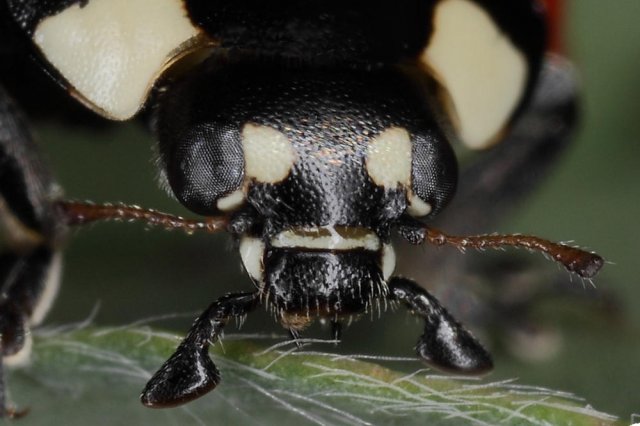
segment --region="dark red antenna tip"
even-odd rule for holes
[[[592,278],[597,274],[604,264],[604,259],[597,254],[564,244],[552,242],[535,236],[519,235],[502,235],[456,236],[451,236],[433,228],[426,228],[426,240],[432,244],[440,246],[445,245],[452,245],[460,250],[473,249],[479,250],[488,249],[502,249],[507,247],[522,248],[532,251],[540,252],[548,256],[553,260],[563,265],[569,272],[574,273],[583,278]]]

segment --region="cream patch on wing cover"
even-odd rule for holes
[[[143,105],[151,88],[161,72],[190,45],[189,41],[198,35],[200,31],[189,22],[182,0],[91,0],[83,8],[76,4],[55,15],[41,21],[34,32],[34,41],[46,58],[67,80],[86,104],[109,118],[123,120],[132,117]]]
[[[528,64],[523,54],[500,29],[485,10],[471,0],[442,0],[437,6],[434,13],[434,32],[428,46],[420,57],[421,61],[434,71],[436,77],[447,89],[453,103],[453,117],[458,133],[465,144],[472,149],[481,149],[490,145],[499,134],[515,110],[524,92],[528,76]]]

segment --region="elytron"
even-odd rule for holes
[[[579,277],[592,278],[603,264],[602,257],[569,246],[522,235],[449,236],[430,225],[455,195],[459,175],[454,145],[479,150],[509,142],[509,133],[520,119],[561,122],[574,94],[569,89],[545,98],[542,88],[566,76],[567,70],[545,56],[544,8],[535,0],[406,0],[389,2],[318,0],[245,1],[233,0],[3,0],[2,23],[28,46],[28,54],[70,95],[109,120],[128,120],[143,110],[150,118],[158,147],[162,186],[200,219],[186,219],[133,206],[69,201],[65,199],[35,148],[22,113],[5,88],[0,87],[0,217],[8,241],[0,262],[0,321],[2,364],[14,364],[28,356],[29,328],[41,322],[53,300],[58,285],[62,248],[72,226],[114,218],[138,220],[163,227],[208,232],[228,232],[235,241],[254,289],[221,296],[199,316],[178,348],[146,385],[141,396],[143,405],[166,408],[193,400],[216,387],[221,375],[208,354],[209,345],[218,339],[227,321],[263,307],[296,338],[317,317],[329,321],[337,337],[342,320],[370,311],[379,301],[402,304],[425,322],[416,347],[417,356],[433,368],[468,374],[481,373],[493,368],[490,354],[430,293],[411,280],[394,275],[395,256],[390,237],[396,233],[413,244],[449,244],[462,249],[520,247],[543,252]],[[0,383],[0,415],[13,416],[19,413],[5,402],[5,383]],[[525,140],[532,147],[551,142],[534,131]],[[535,168],[523,158],[521,168]]]

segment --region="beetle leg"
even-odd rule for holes
[[[302,349],[302,344],[300,341],[300,335],[299,331],[293,328],[289,328],[288,331],[291,338],[294,343],[298,349]]]
[[[158,408],[171,407],[188,402],[201,396],[214,388],[220,382],[220,373],[209,356],[209,346],[217,341],[226,323],[230,317],[242,317],[255,308],[259,302],[258,293],[238,293],[225,295],[209,306],[207,310],[196,319],[188,334],[171,357],[162,366],[148,382],[141,395],[141,402],[148,407]]]
[[[432,295],[412,281],[404,278],[395,277],[389,281],[390,299],[402,302],[414,313],[424,319],[425,323],[424,333],[419,339],[415,349],[419,357],[428,364],[439,369],[457,373],[476,374],[483,373],[493,368],[491,356],[474,337],[448,313]]]
[[[23,349],[26,336],[25,329],[25,321],[23,315],[19,312],[6,306],[0,307],[2,311],[0,315],[0,332],[2,335],[0,342],[0,349],[2,356],[0,359],[0,377],[2,381],[0,383],[0,418],[8,417],[10,418],[15,417],[15,409],[7,406],[7,395],[6,388],[4,384],[4,380],[5,354],[10,355],[20,352]]]
[[[31,345],[30,326],[37,325],[43,318],[50,306],[57,291],[59,280],[61,255],[43,244],[27,254],[3,253],[0,257],[0,351],[4,365],[19,365],[24,363],[28,360]],[[5,408],[5,399],[0,399],[0,418],[4,415],[15,417],[17,412]],[[6,393],[2,382],[0,380],[0,398],[5,398]]]
[[[342,337],[342,324],[340,321],[336,320],[332,320],[331,323],[331,336],[333,340],[334,340],[336,345],[338,344]]]
[[[38,150],[26,126],[26,122],[21,113],[0,85],[0,223],[3,227],[9,244],[14,247],[36,246],[44,240],[53,241],[59,240],[64,234],[64,227],[54,202],[59,194],[59,189],[39,155]]]
[[[66,235],[66,228],[54,203],[58,193],[57,186],[41,159],[21,113],[0,85],[0,226],[4,242],[3,251],[0,256],[0,350],[3,366],[18,364],[27,360],[30,344],[29,327],[37,324],[43,319],[55,296],[58,287],[60,268],[60,256],[56,249]],[[3,380],[0,375],[0,416],[16,416],[18,412],[5,408],[6,391]]]

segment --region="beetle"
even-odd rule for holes
[[[394,276],[395,258],[391,237],[394,231],[412,244],[452,245],[461,249],[520,247],[545,253],[575,275],[589,279],[603,266],[602,257],[570,246],[524,235],[451,236],[432,227],[433,221],[452,199],[459,179],[454,144],[482,150],[515,133],[523,144],[542,152],[567,135],[574,98],[565,68],[544,56],[545,28],[542,8],[535,0],[404,0],[399,3],[327,0],[262,2],[251,0],[54,0],[45,2],[6,0],[4,6],[14,29],[31,43],[35,59],[69,94],[107,119],[126,120],[147,108],[158,143],[161,183],[183,205],[203,219],[185,219],[152,210],[117,204],[100,205],[65,200],[34,146],[22,114],[4,89],[0,89],[0,215],[10,247],[0,258],[1,283],[0,324],[3,365],[17,362],[29,349],[28,328],[39,323],[52,303],[59,281],[60,251],[71,227],[107,219],[138,220],[169,229],[210,232],[228,231],[237,243],[243,265],[255,286],[252,291],[228,294],[213,302],[195,321],[185,339],[144,388],[140,401],[149,407],[168,407],[188,402],[215,388],[221,375],[207,353],[231,317],[243,317],[261,305],[296,338],[317,317],[331,322],[334,336],[339,337],[341,320],[375,309],[381,301],[404,305],[425,322],[416,347],[417,356],[430,366],[457,373],[478,374],[492,369],[491,357],[475,337],[453,318],[434,296],[410,279]],[[474,185],[496,164],[489,159],[460,178],[482,196],[486,190]],[[511,173],[529,165],[527,156],[513,157]],[[11,416],[19,412],[6,406],[0,384],[0,414]],[[482,220],[476,206],[468,208],[468,220]],[[543,125],[553,119],[557,126]]]

